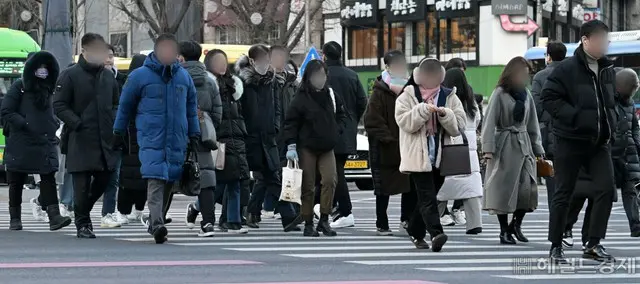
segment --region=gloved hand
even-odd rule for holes
[[[296,148],[296,144],[291,144],[287,146],[286,158],[289,160],[294,161],[298,160],[298,154]]]
[[[111,146],[112,150],[124,150],[126,145],[124,136],[118,133],[114,133],[114,135],[112,139]]]
[[[196,151],[199,140],[200,140],[199,137],[190,137],[189,139],[189,143],[188,147],[193,151]]]

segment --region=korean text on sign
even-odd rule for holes
[[[353,6],[354,7],[348,6],[346,6],[341,12],[341,16],[348,19],[353,18],[365,18],[372,17],[373,15],[373,8],[371,4],[363,3],[359,2],[355,2]]]

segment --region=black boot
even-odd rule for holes
[[[507,231],[504,231],[500,233],[500,243],[503,244],[507,244],[511,245],[516,244],[516,242],[511,233]]]
[[[259,228],[258,222],[259,224],[259,222],[256,216],[248,212],[246,214],[246,226],[250,228]]]
[[[77,229],[77,238],[96,238],[95,234],[93,233],[92,226],[90,225],[84,225],[86,226],[82,226]]]
[[[526,242],[530,241],[523,235],[521,228],[522,223],[522,219],[516,219],[515,216],[512,220],[511,224],[509,226],[509,233],[514,235],[518,241],[522,242]]]
[[[49,224],[51,232],[52,231],[58,230],[67,226],[71,223],[71,218],[69,217],[64,217],[60,215],[59,209],[59,205],[58,204],[55,204],[47,206],[46,211],[48,215],[49,219]]]
[[[319,234],[315,229],[313,225],[313,222],[306,222],[303,233],[303,236],[314,237],[319,237]]]
[[[329,216],[326,214],[321,214],[320,220],[318,224],[316,229],[318,232],[322,232],[325,236],[337,236],[337,233],[331,228],[329,223],[328,220]]]
[[[17,207],[11,207],[9,208],[10,218],[10,224],[9,229],[12,230],[22,230],[23,228],[21,220],[21,207],[19,206]]]

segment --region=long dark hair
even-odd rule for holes
[[[300,88],[300,91],[305,92],[310,92],[315,90],[312,85],[310,81],[311,75],[317,72],[323,72],[327,73],[327,67],[325,63],[321,61],[316,59],[317,60],[312,60],[308,62],[306,66],[304,71]],[[324,89],[328,89],[326,83]]]
[[[471,92],[471,89],[468,83],[467,79],[463,70],[458,68],[453,68],[446,71],[444,80],[443,85],[448,88],[456,87],[456,94],[461,101],[463,105],[464,110],[471,118],[475,118],[476,113],[477,109],[474,96]]]
[[[513,77],[517,75],[524,67],[528,68],[528,70],[532,70],[531,66],[525,58],[519,56],[513,58],[508,62],[500,76],[498,83],[496,87],[501,87],[506,93],[510,93],[517,89],[520,86],[516,86]]]

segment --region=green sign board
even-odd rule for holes
[[[22,74],[25,62],[23,59],[0,59],[0,76],[5,75],[20,75]]]

